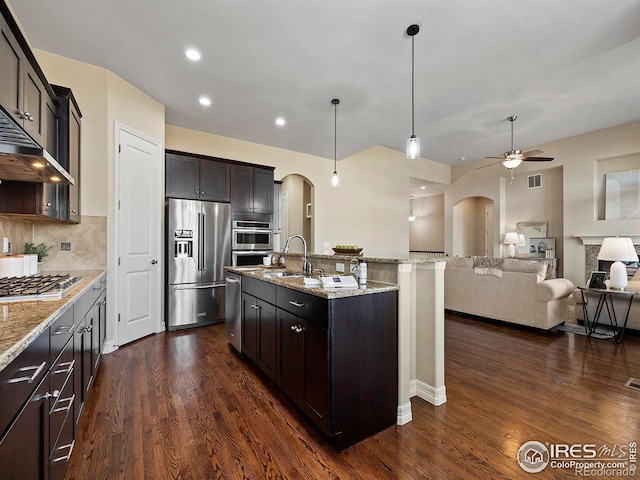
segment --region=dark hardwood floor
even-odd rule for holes
[[[465,479],[576,478],[574,470],[548,468],[535,475],[524,472],[516,462],[517,451],[525,441],[619,445],[640,441],[640,391],[623,386],[629,377],[640,377],[640,337],[627,335],[622,345],[555,330],[547,334],[476,319],[446,315],[446,371],[447,403],[437,408],[415,397],[412,401],[413,421],[403,427],[393,426],[339,454],[309,421],[257,370],[231,351],[224,337],[224,325],[160,334],[140,340],[104,357],[78,435],[66,478],[73,479],[419,479]]]

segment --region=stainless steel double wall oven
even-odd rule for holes
[[[271,216],[261,215],[245,216],[239,215],[233,217],[232,228],[232,265],[237,266],[256,265],[262,263],[262,259],[273,249],[273,226],[271,222]]]

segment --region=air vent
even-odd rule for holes
[[[638,390],[640,390],[640,379],[633,378],[629,378],[629,379],[625,384],[625,386]]]
[[[528,176],[528,187],[529,189],[542,187],[541,186],[541,174],[535,174],[537,175],[532,175]]]

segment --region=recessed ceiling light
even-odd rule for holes
[[[425,187],[424,185],[420,187],[422,190],[426,189],[426,185]]]
[[[201,59],[201,55],[200,52],[194,49],[187,49],[185,53],[185,54],[190,60],[197,61]]]
[[[208,106],[211,105],[211,101],[209,98],[205,97],[200,97],[199,102],[200,104],[204,106]]]
[[[280,117],[277,117],[275,121],[276,125],[280,126],[284,126],[286,124],[286,120],[284,118]]]

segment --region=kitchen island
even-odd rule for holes
[[[369,281],[365,287],[331,289],[305,286],[303,272],[281,271],[279,275],[271,269],[226,268],[241,275],[241,352],[278,386],[332,442],[339,451],[396,423],[398,376],[397,333],[397,285]]]
[[[416,396],[438,407],[446,402],[446,390],[444,376],[444,271],[447,260],[447,256],[427,256],[397,253],[377,253],[362,256],[327,254],[310,254],[306,256],[312,263],[313,268],[321,268],[328,272],[335,272],[337,264],[342,264],[348,273],[351,260],[367,260],[369,279],[398,285],[398,391],[397,424],[402,425],[412,420],[411,398]],[[284,254],[287,268],[302,269],[302,254],[296,253]],[[281,256],[282,252],[272,252]]]

